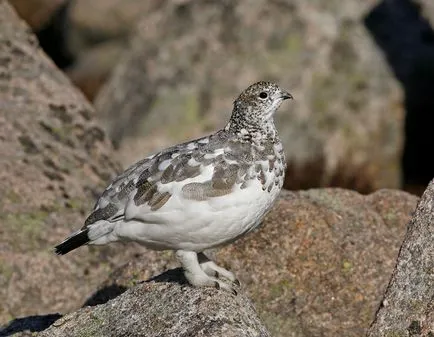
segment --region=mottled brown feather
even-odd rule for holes
[[[115,204],[111,203],[106,206],[107,207],[101,208],[100,208],[91,213],[85,221],[84,227],[82,228],[89,226],[89,225],[98,221],[108,219],[116,214],[119,208],[115,205]]]
[[[169,192],[164,192],[162,193],[156,192],[153,196],[151,200],[149,202],[149,206],[151,207],[151,211],[155,211],[159,209],[170,199],[171,195]]]

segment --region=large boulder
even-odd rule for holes
[[[260,321],[252,304],[244,295],[233,296],[227,292],[209,288],[197,289],[177,283],[181,274],[179,270],[174,276],[156,282],[146,283],[134,287],[115,299],[101,305],[84,308],[76,312],[69,314],[58,320],[48,329],[39,336],[44,337],[83,336],[107,337],[128,336],[142,336],[151,337],[155,336],[180,337],[196,336],[211,337],[223,336],[234,337],[268,337],[269,333]]]
[[[412,336],[429,337],[434,336],[434,180],[432,180],[422,197],[411,221],[408,226],[408,230],[400,250],[396,266],[380,308],[372,325],[369,330],[368,337],[394,336]]]
[[[298,337],[317,336],[362,336],[367,330],[374,317],[393,269],[400,245],[405,233],[407,223],[417,203],[417,198],[404,192],[384,190],[365,196],[352,191],[337,189],[319,189],[294,193],[285,191],[258,231],[221,250],[209,252],[216,262],[235,272],[248,296],[253,299],[260,316],[273,336],[294,336]],[[117,296],[132,286],[177,265],[172,253],[150,251],[135,258],[113,273],[87,301],[86,305],[98,305]]]
[[[118,146],[131,135],[133,144],[120,149],[125,162],[130,162],[161,146],[201,135],[221,126],[229,116],[234,98],[248,85],[257,80],[274,80],[294,94],[295,102],[282,110],[278,117],[278,125],[288,159],[288,171],[286,187],[292,189],[323,186],[341,186],[368,192],[381,187],[398,187],[400,183],[400,166],[403,137],[403,114],[400,90],[379,50],[364,25],[363,19],[370,6],[369,2],[353,1],[338,2],[296,1],[256,1],[254,7],[247,1],[198,2],[198,1],[164,1],[157,7],[144,13],[126,54],[115,69],[111,78],[95,100],[101,119],[107,120],[110,137]]]
[[[104,132],[94,119],[94,110],[82,95],[42,52],[35,37],[24,22],[20,20],[6,1],[0,1],[0,159],[0,237],[0,322],[3,323],[18,316],[71,310],[81,305],[87,296],[106,276],[112,266],[125,263],[132,255],[133,248],[124,250],[111,247],[95,250],[85,249],[61,258],[55,256],[51,250],[53,246],[73,231],[81,227],[87,212],[91,210],[95,196],[121,167],[112,158],[112,148]]]
[[[136,0],[72,0],[65,20],[66,31],[64,36],[68,49],[75,57],[74,63],[67,68],[66,72],[76,86],[80,88],[87,98],[93,100],[127,49],[129,39],[142,15],[151,11],[157,10],[163,2],[159,0],[146,1]]]

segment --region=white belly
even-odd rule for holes
[[[245,190],[236,185],[232,193],[219,197],[214,197],[204,201],[190,200],[173,195],[167,203],[154,216],[147,214],[146,222],[139,220],[133,220],[117,223],[113,233],[118,239],[133,240],[154,249],[177,249],[199,251],[231,242],[251,230],[261,222],[264,216],[271,207],[279,193],[281,185],[275,186],[273,180],[269,181],[272,185],[272,191],[264,190],[259,180],[253,179]]]

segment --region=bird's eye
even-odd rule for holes
[[[259,95],[260,98],[263,99],[267,98],[268,96],[266,92],[261,92]]]

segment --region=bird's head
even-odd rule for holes
[[[274,83],[270,82],[260,81],[250,86],[242,92],[234,102],[234,107],[231,118],[230,124],[239,128],[244,126],[259,127],[266,124],[272,119],[274,114],[284,100],[294,98],[288,92],[280,88]]]

